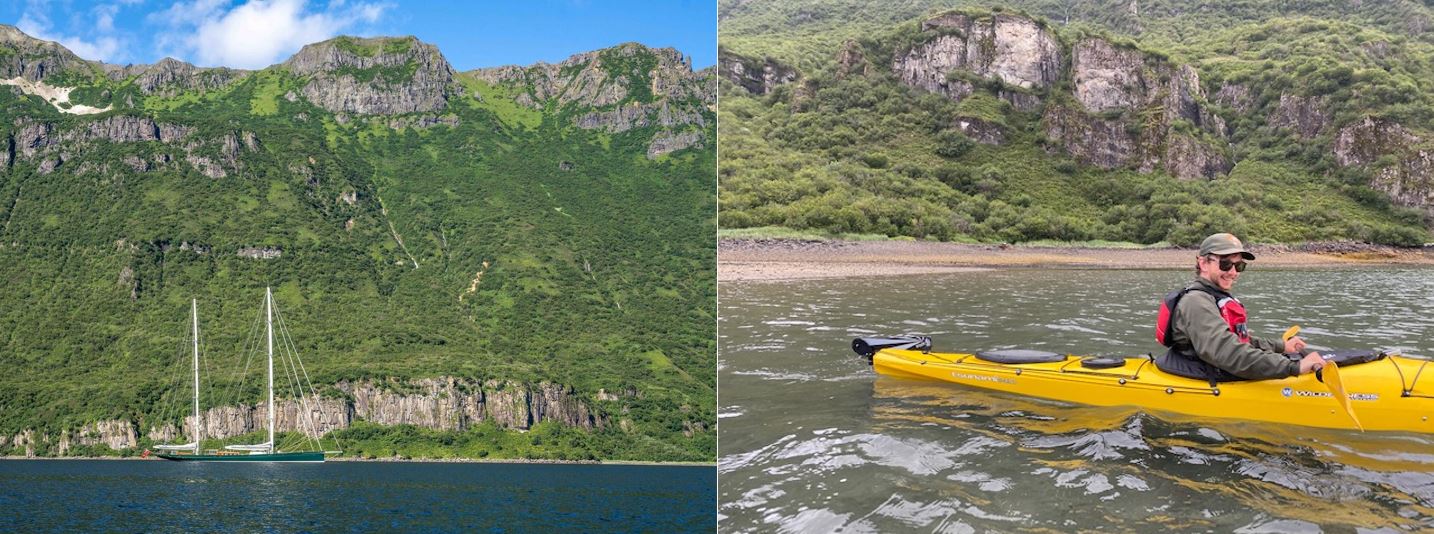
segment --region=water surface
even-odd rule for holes
[[[720,300],[719,527],[723,532],[1054,531],[1376,532],[1434,530],[1434,437],[1417,434],[1371,434],[1241,422],[1152,416],[1131,408],[1096,408],[1033,400],[952,385],[877,377],[848,347],[852,336],[915,333],[933,336],[936,350],[961,351],[1002,348],[1029,348],[1088,355],[1137,355],[1157,350],[1152,331],[1159,297],[1191,278],[1189,271],[1031,269],[855,279],[723,284]],[[1296,323],[1314,348],[1382,348],[1421,358],[1434,355],[1434,270],[1263,271],[1250,269],[1235,290],[1250,311],[1252,333],[1272,338]]]
[[[327,462],[320,464],[221,463],[93,460],[0,460],[0,532],[592,532],[615,531],[652,532],[709,532],[713,529],[715,470],[709,467],[535,464]]]

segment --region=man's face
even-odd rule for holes
[[[1205,277],[1226,292],[1231,291],[1245,265],[1245,261],[1240,253],[1222,256],[1212,255],[1201,257],[1202,272]]]

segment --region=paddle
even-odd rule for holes
[[[1317,380],[1321,381],[1330,391],[1335,399],[1339,403],[1361,431],[1365,430],[1356,416],[1339,374],[1337,364],[1331,360],[1327,360],[1323,367],[1315,371]],[[1282,341],[1287,341],[1300,332],[1300,326],[1295,325],[1282,334]]]
[[[1340,377],[1337,364],[1332,360],[1328,360],[1322,369],[1316,371],[1316,375],[1328,388],[1339,403],[1361,431],[1365,431],[1356,416]]]

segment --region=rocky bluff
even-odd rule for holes
[[[1105,169],[1129,168],[1144,173],[1162,171],[1180,179],[1214,179],[1227,174],[1234,165],[1230,126],[1240,117],[1242,124],[1283,130],[1305,142],[1328,143],[1337,165],[1369,169],[1371,187],[1386,194],[1394,204],[1422,209],[1434,216],[1434,149],[1426,140],[1429,136],[1396,121],[1373,116],[1338,126],[1328,97],[1281,93],[1277,102],[1265,107],[1248,86],[1226,82],[1206,89],[1195,66],[1180,64],[1131,44],[1076,32],[1064,39],[1043,21],[1009,13],[983,15],[949,12],[926,18],[909,34],[846,43],[834,56],[836,80],[861,75],[877,83],[885,80],[959,101],[987,90],[1019,111],[1037,114],[1046,145],[1086,164]],[[722,79],[755,94],[769,94],[784,83],[800,86],[790,96],[796,110],[812,82],[795,68],[770,58],[751,58],[722,49],[719,66]],[[1003,144],[1002,127],[964,116],[951,118],[951,125],[981,143]]]
[[[529,67],[509,66],[474,70],[470,73],[491,84],[504,86],[517,93],[516,102],[533,109],[573,110],[574,124],[580,128],[619,133],[639,128],[658,127],[658,132],[649,140],[649,158],[706,143],[703,131],[716,107],[717,81],[714,67],[693,72],[690,60],[672,48],[652,49],[636,43],[627,43],[612,48],[575,55],[557,64],[540,63]]]
[[[594,414],[588,400],[569,387],[548,383],[527,384],[493,380],[478,382],[451,377],[401,381],[376,381],[340,382],[332,388],[348,398],[323,397],[304,403],[291,399],[278,399],[275,424],[277,431],[304,431],[322,434],[350,427],[356,420],[385,425],[410,425],[438,430],[460,431],[488,421],[501,428],[524,430],[546,420],[577,428],[598,429],[609,426],[608,417]],[[120,419],[97,421],[76,429],[63,431],[55,438],[29,429],[12,436],[0,436],[0,450],[12,449],[33,456],[36,443],[53,441],[54,451],[62,455],[76,446],[104,445],[115,451],[137,447],[141,434],[156,442],[183,440],[193,426],[193,416],[185,417],[183,433],[174,424]],[[205,437],[223,439],[265,429],[269,408],[261,403],[220,406],[202,411],[201,418]],[[625,397],[600,392],[598,401],[620,401]]]

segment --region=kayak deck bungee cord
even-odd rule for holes
[[[899,378],[940,381],[1040,398],[1098,406],[1129,406],[1201,417],[1236,419],[1339,429],[1356,429],[1356,423],[1314,373],[1281,379],[1218,382],[1188,378],[1160,371],[1151,357],[1087,357],[1019,349],[962,353],[931,352],[929,337],[898,337],[894,338],[860,338],[852,342],[857,353],[869,358],[876,373]],[[1337,363],[1345,392],[1364,430],[1434,432],[1434,378],[1421,378],[1429,361],[1372,351],[1335,351],[1323,354]]]

